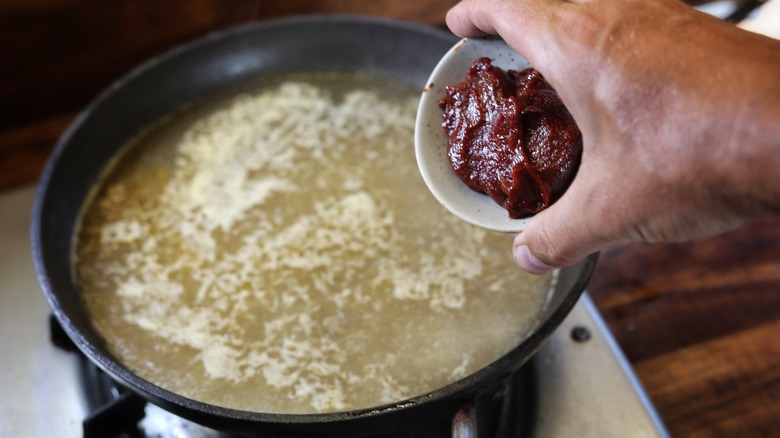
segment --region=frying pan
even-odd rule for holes
[[[421,88],[435,63],[458,39],[443,31],[403,22],[363,17],[330,16],[286,19],[255,24],[212,35],[180,47],[137,68],[108,88],[75,120],[58,143],[44,170],[34,205],[32,229],[32,249],[39,282],[56,318],[82,352],[113,378],[168,411],[213,428],[242,435],[275,436],[448,436],[453,415],[496,393],[539,348],[575,304],[596,262],[595,254],[574,266],[562,269],[550,301],[536,330],[512,351],[466,378],[414,398],[374,408],[323,414],[275,414],[228,409],[186,398],[140,378],[114,357],[92,325],[78,294],[72,269],[74,232],[85,200],[101,174],[120,148],[146,126],[187,102],[272,74],[331,71],[364,72]]]

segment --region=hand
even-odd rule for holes
[[[498,34],[545,76],[572,114],[583,134],[583,158],[577,175],[565,194],[551,207],[535,216],[525,231],[516,236],[513,250],[516,263],[529,272],[540,273],[571,264],[612,243],[641,240],[652,242],[700,238],[734,228],[746,220],[780,213],[780,55],[780,42],[745,31],[694,10],[678,0],[523,0],[511,1],[467,0],[453,7],[446,17],[449,28],[460,36]]]

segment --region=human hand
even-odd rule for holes
[[[775,122],[780,110],[780,42],[741,30],[694,10],[678,0],[522,0],[511,1],[465,0],[449,11],[446,24],[459,36],[498,34],[527,59],[553,85],[583,133],[583,154],[579,172],[564,195],[548,209],[536,215],[523,233],[515,237],[513,253],[519,267],[538,274],[570,264],[612,243],[641,240],[652,242],[695,239],[731,229],[749,219],[766,217],[780,213],[780,123]]]

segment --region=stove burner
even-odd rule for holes
[[[56,346],[67,351],[79,353],[79,358],[82,382],[82,386],[84,390],[89,414],[82,422],[84,438],[97,438],[114,437],[124,432],[128,437],[143,437],[138,428],[138,423],[144,418],[146,401],[138,395],[125,387],[117,383],[79,352],[75,345],[66,334],[54,316],[50,315],[49,322],[51,342]]]
[[[194,424],[146,402],[141,396],[112,379],[81,353],[54,316],[49,316],[50,339],[52,344],[64,350],[78,354],[81,382],[89,412],[83,422],[83,438],[103,438],[107,437],[138,438],[149,436],[163,437],[168,436],[185,437],[219,437],[226,438],[230,436]],[[476,398],[471,406],[477,420],[478,437],[519,438],[532,436],[536,416],[536,366],[533,359],[502,384]],[[448,423],[452,420],[443,418],[432,422],[440,426],[424,426],[411,430],[396,431],[389,433],[378,431],[374,438],[443,438],[453,436]],[[148,418],[148,411],[153,411],[156,418]],[[162,428],[161,432],[150,430]]]

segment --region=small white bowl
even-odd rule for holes
[[[528,61],[506,44],[503,40],[495,38],[464,38],[449,50],[438,63],[428,80],[419,104],[415,129],[415,150],[418,167],[427,186],[437,200],[449,211],[463,220],[477,226],[495,231],[516,233],[524,230],[531,218],[511,219],[505,209],[497,204],[486,194],[473,191],[460,180],[450,165],[447,154],[447,136],[442,126],[443,112],[438,103],[444,98],[446,86],[461,83],[475,60],[482,57],[492,58],[494,66],[504,69],[521,70],[530,67]]]

